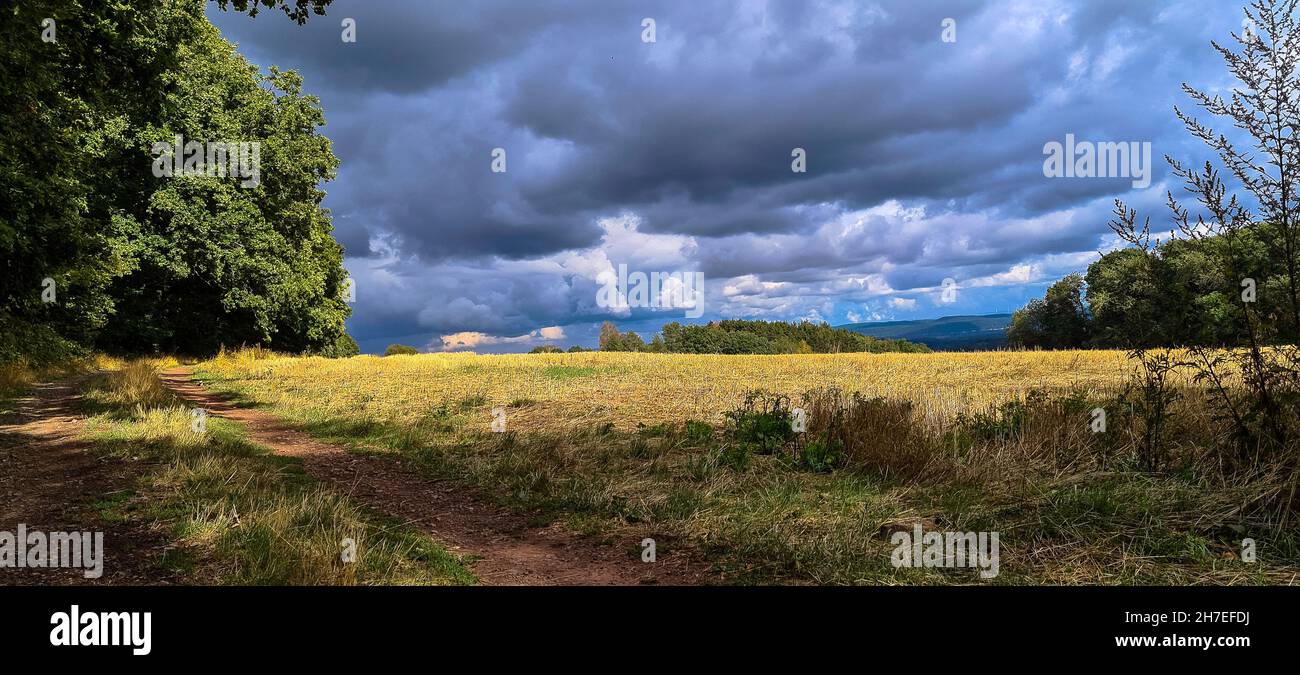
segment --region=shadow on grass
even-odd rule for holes
[[[192,431],[187,406],[178,399],[163,407],[127,405],[92,387],[86,409],[91,414],[89,438],[95,451],[106,458],[140,462],[144,471],[131,498],[104,501],[102,510],[124,521],[164,524],[177,551],[169,557],[169,568],[204,583],[227,583],[247,585],[472,584],[475,579],[462,563],[416,528],[357,504],[306,475],[300,458],[282,456],[245,439],[241,424],[211,417],[203,434]],[[343,548],[348,540],[355,543],[355,560],[344,560]]]

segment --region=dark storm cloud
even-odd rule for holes
[[[352,330],[368,338],[467,330],[519,335],[542,326],[592,320],[592,270],[635,257],[657,240],[641,239],[620,250],[603,220],[633,214],[639,234],[690,239],[677,265],[701,270],[721,288],[730,278],[751,277],[774,283],[759,295],[871,274],[895,291],[932,286],[940,279],[990,277],[1037,258],[1098,250],[1104,246],[1110,198],[1127,193],[1143,204],[1157,202],[1123,180],[1046,179],[1042,173],[1043,144],[1071,134],[1082,140],[1151,141],[1154,194],[1167,173],[1159,156],[1200,157],[1171,118],[1182,80],[1208,87],[1223,83],[1223,71],[1207,42],[1239,28],[1241,11],[1231,2],[1052,1],[672,0],[643,3],[521,0],[465,3],[335,0],[327,17],[313,17],[305,27],[213,11],[214,22],[258,65],[299,69],[323,103],[342,168],[327,200],[354,273],[388,290],[358,304]],[[791,173],[791,150],[806,149],[808,173]],[[508,172],[491,172],[491,151],[507,150]],[[957,43],[941,42],[942,19],[956,19]],[[657,21],[656,43],[640,41],[644,16]],[[356,19],[357,43],[340,40],[343,18]],[[762,296],[782,311],[800,304]]]

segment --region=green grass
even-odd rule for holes
[[[189,408],[158,387],[147,364],[133,364],[122,371],[95,378],[86,387],[87,435],[95,450],[114,460],[140,462],[147,468],[133,491],[100,496],[94,505],[107,520],[148,524],[164,530],[172,543],[159,564],[183,575],[192,583],[255,585],[424,584],[472,584],[475,580],[461,562],[419,531],[366,509],[311,479],[296,459],[282,457],[246,440],[240,425],[209,416],[205,434],[193,432]],[[344,540],[355,542],[355,561],[344,562]]]
[[[597,368],[588,367],[559,365],[547,366],[543,371],[543,375],[548,378],[556,380],[569,380],[590,377],[594,376],[599,372]]]

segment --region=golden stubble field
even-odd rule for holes
[[[480,355],[467,353],[339,359],[279,357],[240,351],[199,365],[201,369],[263,402],[354,418],[360,415],[378,420],[411,424],[441,409],[480,411],[485,432],[490,424],[490,407],[506,406],[512,430],[555,430],[611,422],[619,429],[692,419],[717,423],[754,388],[789,395],[796,406],[803,392],[820,387],[835,387],[872,396],[911,400],[932,423],[1022,396],[1033,388],[1059,391],[1080,388],[1096,392],[1115,392],[1133,371],[1123,351],[1061,351],[906,354],[848,354],[749,356],[587,352],[570,354]]]
[[[1002,579],[1013,583],[1290,583],[1295,538],[1242,506],[1287,488],[1288,479],[1231,484],[1218,476],[1207,425],[1212,409],[1189,387],[1181,394],[1175,451],[1188,472],[1153,473],[1134,469],[1140,417],[1119,415],[1115,433],[1097,437],[1086,415],[1070,419],[1059,404],[1025,408],[1036,415],[1013,435],[949,435],[956,414],[981,412],[1039,389],[1060,394],[1081,389],[1087,402],[1113,402],[1139,366],[1117,351],[742,356],[621,353],[510,355],[439,354],[341,359],[283,357],[259,350],[243,350],[195,365],[196,377],[213,390],[238,394],[241,405],[256,404],[315,435],[366,453],[389,454],[436,477],[477,489],[503,506],[582,532],[634,543],[655,533],[701,551],[724,577],[746,583],[971,583],[970,574],[895,569],[884,532],[901,523],[1003,534]],[[803,392],[828,387],[909,402],[935,426],[930,430],[857,416],[853,444],[841,465],[827,472],[797,459],[812,443],[764,452],[725,419],[755,389],[784,393],[798,406]],[[1227,522],[1259,532],[1278,564],[1255,567],[1223,563],[1222,553],[1240,545],[1238,534],[1223,535]],[[506,412],[506,434],[493,434],[493,407]],[[693,418],[715,425],[703,435],[682,423]],[[897,406],[873,406],[871,415],[891,415]]]

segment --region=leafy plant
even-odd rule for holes
[[[756,454],[774,454],[796,435],[791,425],[792,415],[788,397],[756,390],[747,393],[742,407],[725,413],[732,425],[731,434],[737,442],[751,446]]]
[[[688,420],[685,424],[685,436],[688,442],[694,444],[698,444],[706,442],[712,438],[714,431],[713,427],[707,423],[696,420]]]
[[[798,455],[796,465],[807,470],[815,472],[829,472],[841,465],[844,459],[842,444],[838,439],[830,438],[819,438],[808,441],[801,449]]]

